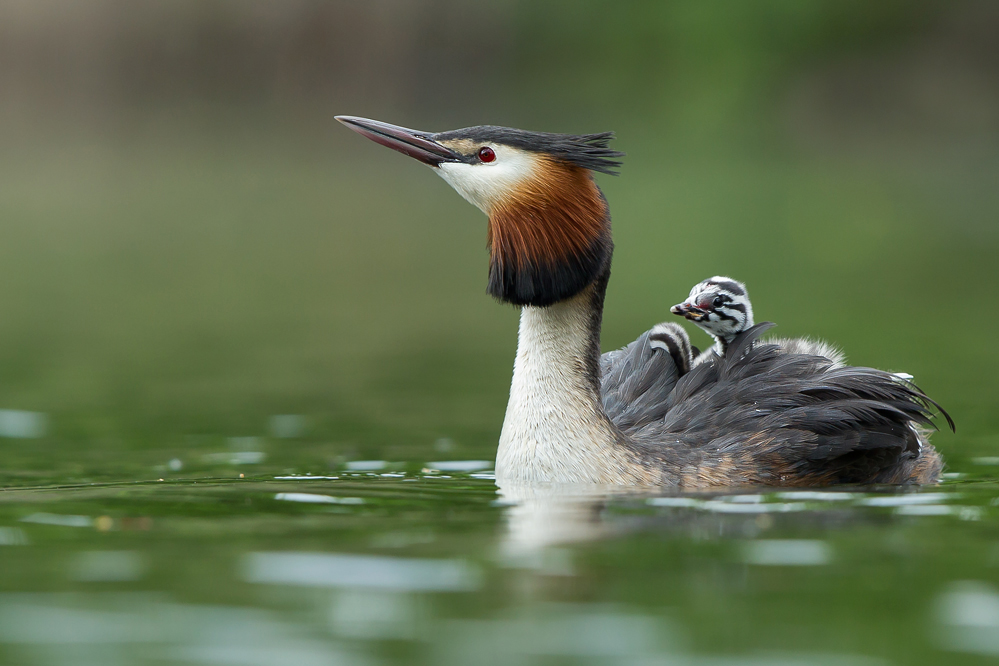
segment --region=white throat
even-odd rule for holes
[[[509,401],[497,452],[496,471],[498,481],[619,483],[624,469],[632,467],[624,458],[624,450],[617,444],[618,434],[602,410],[599,392],[586,372],[587,356],[592,353],[592,309],[591,294],[588,288],[573,298],[545,307],[526,306],[522,309],[517,352]]]
[[[538,154],[499,144],[489,144],[495,151],[495,161],[491,163],[470,164],[462,162],[444,162],[434,170],[464,198],[484,212],[487,216],[491,214],[493,207],[526,182],[536,176],[536,171],[540,159]]]

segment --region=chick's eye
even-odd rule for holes
[[[478,152],[478,157],[480,161],[486,163],[493,162],[496,158],[495,152],[491,147],[486,146],[481,148]]]
[[[723,305],[725,301],[723,297],[719,295],[714,298],[712,302],[713,307],[717,308],[722,306]]]

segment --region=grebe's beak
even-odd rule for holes
[[[705,311],[690,303],[685,302],[680,304],[675,305],[670,308],[671,313],[675,315],[681,316],[691,321],[697,322],[703,319],[708,313]]]
[[[350,116],[336,116],[335,119],[354,131],[377,143],[409,156],[435,168],[443,162],[453,162],[462,161],[462,156],[433,140],[432,133],[409,129],[373,120]]]

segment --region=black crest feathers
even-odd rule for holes
[[[614,138],[614,132],[605,132],[581,135],[535,132],[498,126],[484,125],[443,132],[434,135],[433,140],[440,141],[466,139],[474,141],[492,142],[534,152],[543,153],[559,160],[590,170],[617,176],[617,169],[622,165],[619,159],[624,153],[610,149],[607,144]]]

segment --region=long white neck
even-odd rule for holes
[[[624,469],[631,467],[619,442],[620,434],[602,411],[598,376],[599,360],[600,295],[594,295],[592,286],[572,298],[546,307],[527,306],[522,309],[517,352],[509,401],[498,448],[496,467],[497,481],[527,481],[619,483]]]

